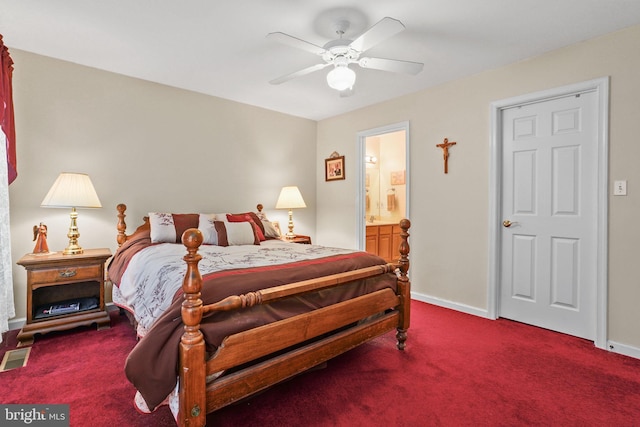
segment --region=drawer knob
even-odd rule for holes
[[[59,276],[62,278],[69,278],[74,276],[77,274],[76,270],[66,269],[68,270],[60,271],[59,272]]]

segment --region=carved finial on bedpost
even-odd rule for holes
[[[117,207],[118,215],[117,230],[118,232],[117,237],[117,241],[119,247],[126,241],[126,224],[124,220],[125,216],[125,212],[127,207],[125,204],[118,204]]]
[[[399,224],[401,229],[400,237],[401,241],[399,249],[400,255],[399,264],[400,276],[398,280],[399,293],[403,299],[401,316],[397,330],[396,336],[397,340],[397,348],[403,351],[406,345],[407,333],[410,322],[410,306],[411,302],[410,281],[407,274],[409,269],[410,263],[408,257],[410,250],[408,239],[409,235],[408,231],[411,225],[409,219],[402,219]]]
[[[196,309],[202,306],[202,302],[200,298],[202,283],[202,278],[198,269],[198,264],[202,257],[198,253],[198,249],[203,241],[202,233],[197,229],[192,228],[185,231],[182,236],[182,242],[187,250],[187,254],[183,258],[187,264],[187,270],[183,282],[183,294],[182,315],[186,332],[199,332],[199,325],[201,318],[200,310]],[[195,325],[195,329],[190,327]],[[191,336],[194,334],[186,334]]]
[[[183,293],[183,299],[181,312],[184,325],[184,332],[181,338],[180,353],[180,402],[178,421],[179,425],[200,426],[206,425],[206,390],[204,366],[205,358],[205,346],[203,336],[200,330],[200,323],[202,319],[202,302],[201,298],[202,278],[197,266],[202,257],[198,253],[198,249],[203,241],[202,233],[197,229],[192,228],[185,231],[182,236],[182,241],[188,252],[183,258],[187,264],[187,269],[182,287]]]

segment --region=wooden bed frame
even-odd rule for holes
[[[242,295],[232,296],[213,304],[204,305],[199,295],[203,281],[197,266],[201,258],[197,251],[202,242],[202,234],[196,229],[188,229],[181,238],[187,253],[184,257],[187,267],[183,285],[182,320],[185,326],[179,349],[179,412],[177,421],[179,426],[205,426],[207,414],[244,398],[321,364],[332,358],[376,337],[396,329],[397,349],[404,350],[410,321],[410,282],[407,275],[409,267],[409,246],[408,241],[410,221],[404,218],[399,224],[401,228],[398,264],[388,264],[260,290]],[[199,329],[203,315],[216,311],[240,310],[259,304],[268,304],[283,298],[343,285],[353,280],[371,277],[395,271],[397,276],[397,292],[385,289],[226,337],[213,356],[207,360],[203,335]],[[117,240],[120,246],[131,236],[126,235],[125,204],[119,204],[118,209]],[[206,384],[206,375],[233,369],[233,371]],[[148,218],[136,231],[149,227]]]

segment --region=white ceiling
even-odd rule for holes
[[[315,120],[319,120],[523,59],[640,23],[640,0],[315,0],[58,0],[0,0],[0,33],[9,47],[236,101]],[[269,85],[270,80],[319,62],[320,58],[308,52],[267,40],[267,33],[280,31],[321,46],[333,38],[332,22],[345,16],[354,22],[346,37],[352,39],[385,16],[400,20],[407,29],[367,51],[368,56],[424,62],[424,70],[415,77],[356,67],[357,79],[352,97],[342,97],[327,86],[325,78],[328,68],[279,85]],[[14,73],[20,73],[20,64],[16,64]]]

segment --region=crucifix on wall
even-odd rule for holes
[[[455,143],[457,142],[449,142],[448,138],[444,138],[444,143],[435,145],[443,150],[444,169],[444,173],[446,174],[448,173],[448,169],[449,147],[457,144]]]

